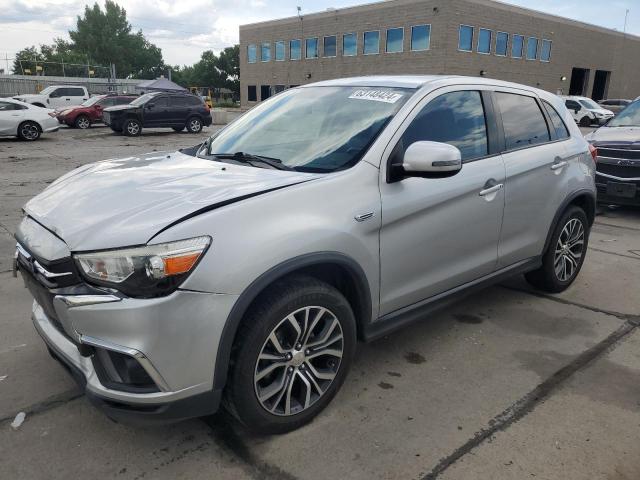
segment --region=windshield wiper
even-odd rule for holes
[[[284,165],[280,159],[242,152],[236,152],[234,153],[214,153],[209,154],[219,159],[228,159],[237,161],[241,163],[245,163],[253,165],[253,162],[260,163],[271,166],[274,169],[291,171],[295,170],[294,168]]]

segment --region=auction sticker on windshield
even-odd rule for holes
[[[404,96],[402,95],[404,94],[395,92],[382,90],[356,90],[348,97],[351,99],[357,99],[364,100],[377,101],[387,103],[394,103]]]

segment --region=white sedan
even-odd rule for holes
[[[40,107],[8,98],[0,98],[0,136],[16,136],[27,141],[33,141],[38,139],[42,133],[55,132],[61,127],[55,116],[54,110]]]

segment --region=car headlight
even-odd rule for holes
[[[166,243],[114,250],[75,254],[74,258],[82,274],[89,283],[114,288],[129,296],[146,298],[167,295],[177,288],[186,278],[196,265],[210,244],[211,239],[207,236],[202,236],[189,239]]]
[[[603,114],[599,113],[595,113],[595,117],[598,118],[602,118],[603,116]]]

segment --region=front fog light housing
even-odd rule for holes
[[[79,254],[74,255],[75,261],[86,280],[90,283],[117,289],[127,295],[134,297],[153,297],[166,295],[177,288],[193,269],[209,246],[211,238],[207,236],[203,236],[179,241],[117,250],[113,250]]]

